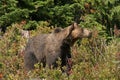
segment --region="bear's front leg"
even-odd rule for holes
[[[72,58],[68,58],[67,56],[66,60],[67,66],[66,64],[67,68],[67,75],[70,75],[72,72]]]

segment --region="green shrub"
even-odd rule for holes
[[[119,61],[120,60],[116,59],[116,53],[119,52],[120,52],[120,40],[119,38],[115,38],[113,37],[111,41],[108,42],[107,43],[105,38],[98,35],[98,37],[90,39],[91,40],[86,39],[82,39],[81,42],[77,41],[72,50],[72,56],[73,62],[72,73],[69,77],[64,73],[61,72],[60,67],[59,65],[59,67],[55,69],[44,68],[43,69],[42,64],[36,64],[35,67],[36,67],[35,70],[34,70],[27,72],[24,70],[23,57],[24,53],[21,52],[21,49],[23,49],[27,40],[20,35],[19,28],[20,26],[16,25],[18,24],[13,24],[12,26],[8,28],[6,32],[3,36],[0,41],[0,77],[2,74],[2,79],[5,80],[13,80],[36,79],[56,80],[97,80],[97,79],[104,80],[104,79],[109,80],[118,80],[120,79],[119,72],[120,71],[119,66]],[[45,26],[50,25],[45,22],[41,22],[39,26],[36,30],[30,32],[31,36],[40,33],[47,33],[51,31],[52,29],[49,27],[45,27]],[[41,25],[44,26],[42,28]]]

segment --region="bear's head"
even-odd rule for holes
[[[92,36],[92,32],[89,30],[88,29],[79,27],[77,23],[74,22],[74,23],[66,28],[67,35],[70,36],[71,36],[72,39],[79,39],[84,38],[88,38]]]
[[[63,29],[61,28],[56,28],[53,32],[55,36],[55,38],[56,36],[58,40],[67,40],[64,42],[66,42],[73,43],[73,45],[75,41],[79,39],[86,38],[88,38],[92,36],[92,32],[89,30],[88,29],[79,27],[77,23],[74,22],[73,24]],[[73,42],[71,42],[71,41],[72,41]]]

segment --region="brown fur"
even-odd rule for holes
[[[46,65],[46,64],[50,67],[52,64],[55,67],[57,67],[56,60],[59,58],[61,58],[61,68],[62,66],[66,66],[68,67],[68,71],[70,71],[72,63],[71,65],[71,52],[70,47],[72,47],[75,41],[79,39],[86,38],[91,36],[91,32],[89,30],[81,28],[76,24],[78,23],[73,23],[73,24],[63,29],[59,28],[56,28],[52,33],[48,34],[38,34],[38,35],[31,38],[29,40],[26,47],[25,52],[24,60],[25,64],[25,68],[28,70],[34,69],[34,64],[38,62],[42,62],[45,67]]]

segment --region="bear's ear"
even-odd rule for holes
[[[79,26],[78,25],[78,24],[74,22],[73,24],[67,27],[62,31],[64,33],[63,37],[64,35],[64,39],[71,35],[72,31]]]
[[[76,27],[77,29],[78,25],[75,21],[70,27],[70,34]]]
[[[72,25],[74,28],[74,29],[78,27],[78,25],[75,21]]]
[[[74,29],[78,27],[78,25],[75,21],[73,24],[68,27],[68,29],[67,33],[68,31],[67,35],[70,35]]]

